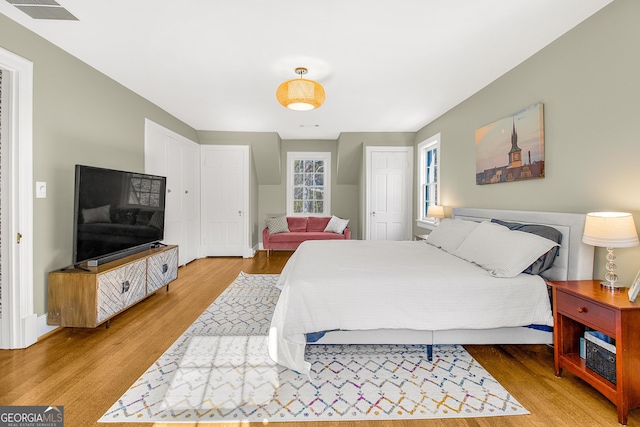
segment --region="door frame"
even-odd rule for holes
[[[33,105],[33,63],[0,47],[0,66],[3,70],[4,91],[3,98],[7,103],[4,116],[10,119],[3,121],[3,163],[9,166],[3,178],[9,180],[9,185],[4,187],[10,194],[2,194],[3,204],[2,218],[8,238],[4,239],[2,247],[3,271],[2,307],[3,311],[0,323],[0,348],[7,349],[25,348],[37,341],[38,331],[38,318],[34,311],[33,280]]]
[[[203,191],[204,185],[202,181],[204,173],[204,168],[202,165],[205,159],[204,150],[219,151],[231,149],[235,149],[243,152],[244,162],[244,179],[243,194],[242,198],[244,207],[242,225],[244,228],[244,235],[242,253],[243,258],[251,258],[256,254],[253,248],[250,244],[250,199],[250,169],[251,161],[250,157],[251,151],[249,145],[222,145],[204,144],[200,146],[200,160],[201,164],[200,169],[200,191]],[[200,214],[200,221],[203,221],[204,215]],[[199,230],[204,230],[202,222]],[[200,203],[200,209],[203,209],[203,203]],[[201,195],[201,200],[204,200],[204,195]],[[200,254],[204,253],[201,249]]]
[[[413,168],[413,158],[414,146],[367,146],[365,149],[365,198],[364,227],[364,239],[369,241],[371,228],[371,200],[372,178],[372,172],[371,157],[373,152],[402,152],[408,154],[409,166],[408,180],[406,181],[404,190],[406,194],[406,217],[409,233],[408,238],[411,238],[413,205],[413,183],[414,179]]]

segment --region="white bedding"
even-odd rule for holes
[[[348,330],[403,329],[424,330],[479,329],[522,326],[533,324],[553,326],[553,319],[545,282],[541,277],[522,274],[512,278],[495,278],[481,267],[451,255],[424,242],[368,241],[351,240],[347,241],[308,241],[302,244],[287,263],[280,277],[282,292],[274,312],[270,332],[269,347],[270,355],[275,362],[307,375],[310,367],[304,360],[305,334],[336,329]]]

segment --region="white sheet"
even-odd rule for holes
[[[307,241],[300,246],[284,268],[280,278],[282,292],[273,315],[270,332],[269,349],[271,358],[277,363],[308,375],[310,365],[304,361],[305,333],[331,330],[412,329],[419,330],[479,329],[520,326],[535,324],[553,326],[553,319],[545,282],[538,276],[521,274],[513,278],[496,278],[480,267],[447,253],[424,242],[350,241]]]

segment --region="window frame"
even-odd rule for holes
[[[430,137],[418,144],[418,152],[417,199],[417,217],[416,222],[418,227],[428,229],[433,229],[437,224],[437,218],[430,218],[426,216],[426,207],[427,203],[425,190],[426,184],[426,154],[432,150],[436,150],[436,161],[434,165],[435,169],[435,182],[431,183],[435,188],[436,200],[429,205],[440,205],[441,183],[440,177],[441,173],[441,163],[442,165],[440,133]]]
[[[326,217],[331,216],[331,152],[287,152],[287,172],[286,195],[286,215],[289,216],[305,217],[310,216],[322,216]],[[296,160],[320,160],[324,161],[324,183],[323,212],[313,213],[294,213],[294,165]]]

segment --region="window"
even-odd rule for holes
[[[428,206],[439,204],[440,182],[440,134],[437,134],[418,145],[419,169],[419,196],[418,205],[418,225],[427,228],[435,223],[435,219],[426,217]]]
[[[330,208],[331,166],[331,153],[295,152],[289,152],[287,158],[287,216],[331,216]]]
[[[159,207],[162,188],[162,180],[158,178],[154,178],[137,174],[132,174],[129,179],[127,203],[130,205],[138,205],[154,207]]]

